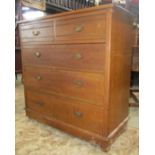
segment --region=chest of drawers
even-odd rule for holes
[[[132,20],[131,15],[123,9],[112,5],[104,5],[102,6],[95,7],[53,15],[30,21],[22,21],[20,24],[20,33],[22,53],[23,78],[25,90],[26,113],[29,117],[50,125],[57,128],[84,139],[98,143],[105,150],[124,128],[127,122],[128,116],[128,103],[130,79],[131,50]]]

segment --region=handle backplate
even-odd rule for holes
[[[78,111],[75,111],[74,114],[76,117],[82,117],[83,115],[83,113]]]
[[[83,30],[83,26],[80,25],[76,27],[75,30],[77,32],[81,32]]]
[[[32,31],[32,33],[34,36],[38,36],[40,33],[41,32],[37,30],[33,30],[35,31]]]

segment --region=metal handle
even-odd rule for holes
[[[41,55],[39,52],[35,52],[35,56],[38,57],[42,56]]]
[[[77,111],[73,113],[75,114],[74,115],[77,117],[82,117],[83,116],[82,112]]]
[[[81,59],[82,57],[81,53],[77,52],[76,54],[75,52],[74,58],[77,60]]]
[[[83,86],[83,81],[79,80],[75,80],[74,83],[75,85],[79,87]]]
[[[41,76],[37,76],[36,78],[38,81],[41,80]]]
[[[40,33],[40,31],[34,31],[36,30],[32,31],[32,33],[34,36],[38,36]]]
[[[83,28],[84,27],[80,25],[79,27],[78,25],[75,29],[76,32],[81,32]]]
[[[39,101],[34,103],[38,106],[43,106],[44,104],[45,103]]]

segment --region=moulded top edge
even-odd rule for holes
[[[37,19],[26,20],[22,20],[17,22],[17,24],[27,23],[29,22],[33,22],[37,21],[50,19],[53,18],[66,17],[64,16],[76,15],[82,13],[80,14],[84,13],[88,13],[93,11],[95,12],[101,10],[99,11],[103,10],[115,8],[120,11],[121,11],[130,16],[133,16],[133,14],[124,8],[119,5],[113,4],[104,4],[106,5],[101,5],[93,7],[80,9],[78,10],[74,10],[66,12],[54,14],[55,15],[48,15],[43,17],[35,18]]]
[[[112,4],[108,4],[104,5],[101,5],[93,7],[86,8],[77,10],[68,11],[68,12],[59,13],[52,15],[48,15],[43,17],[35,18],[37,19],[26,20],[22,20],[17,22],[17,24],[31,22],[39,20],[43,20],[53,18],[61,17],[71,15],[82,13],[86,13],[87,12],[101,10],[111,8],[115,5]]]

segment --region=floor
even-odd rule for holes
[[[139,113],[138,108],[130,108],[129,111],[129,120],[128,124],[127,129],[122,135],[118,137],[111,147],[110,151],[106,153],[102,151],[100,147],[98,145],[92,144],[78,138],[72,136],[52,127],[42,124],[34,120],[30,119],[25,115],[24,106],[24,93],[23,86],[21,80],[21,76],[19,76],[15,86],[17,87],[15,88],[16,94],[16,155],[138,155],[139,145],[138,147],[139,141],[139,128],[138,124],[139,118]]]

